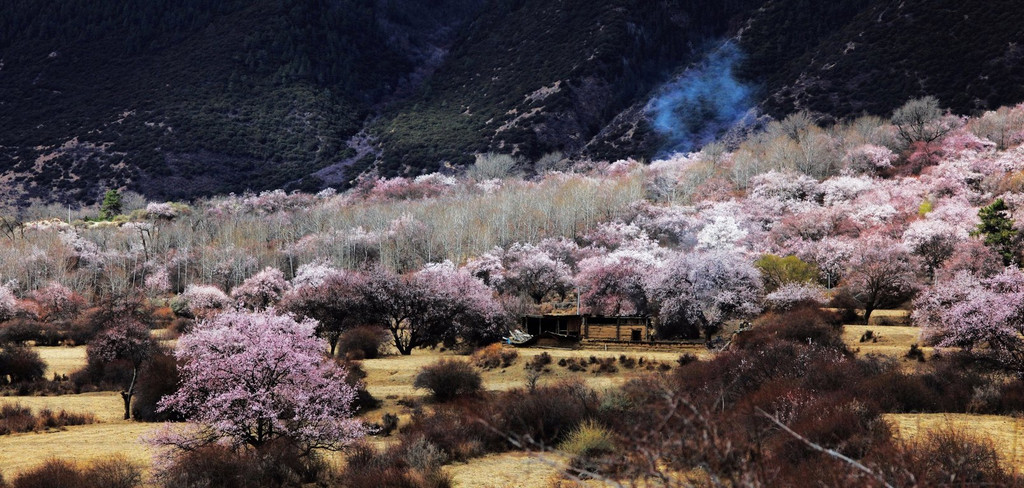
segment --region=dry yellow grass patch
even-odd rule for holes
[[[81,426],[72,426],[58,432],[17,434],[0,436],[0,457],[3,474],[8,477],[36,466],[51,458],[60,458],[78,461],[87,461],[117,455],[121,455],[144,466],[149,466],[154,449],[139,440],[140,436],[158,428],[161,424],[140,423],[123,420],[123,404],[117,392],[96,392],[76,395],[0,397],[0,404],[19,403],[36,411],[46,408],[53,410],[63,409],[75,413],[92,413],[100,423]]]
[[[149,466],[153,452],[153,448],[140,441],[139,437],[159,427],[158,424],[149,424],[120,421],[116,423],[107,423],[68,427],[62,432],[14,434],[0,437],[0,456],[3,474],[8,478],[16,474],[36,466],[51,458],[60,458],[78,461],[87,461],[117,455],[121,455],[144,466]]]
[[[912,440],[920,433],[952,428],[961,430],[982,441],[991,440],[1008,468],[1016,474],[1021,471],[1018,467],[1024,460],[1024,419],[1006,416],[991,415],[938,413],[929,413],[925,414],[886,414],[882,417],[893,426],[896,438]]]
[[[517,452],[494,454],[473,459],[468,462],[451,465],[444,468],[453,478],[456,486],[491,488],[530,488],[551,486],[552,482],[558,479],[568,461],[564,456],[550,453],[536,454]]]
[[[561,358],[618,357],[623,354],[635,358],[643,357],[676,366],[676,359],[683,353],[679,351],[656,351],[652,352],[617,350],[583,350],[519,348],[517,361],[507,368],[481,371],[484,388],[490,390],[505,390],[525,386],[527,374],[524,365],[534,357],[546,352],[551,356],[553,361],[540,381],[542,384],[570,377],[579,378],[595,389],[603,389],[622,383],[627,379],[646,372],[641,366],[631,370],[619,367],[619,372],[613,375],[597,375],[590,373],[574,373],[556,364]],[[362,367],[368,373],[365,382],[370,393],[379,399],[424,395],[426,391],[412,389],[413,380],[420,369],[442,358],[454,358],[469,361],[470,357],[418,349],[408,356],[389,356],[382,358],[362,361]],[[711,354],[703,348],[694,348],[693,352],[706,359]]]
[[[52,396],[22,396],[0,397],[0,404],[20,404],[36,411],[46,408],[56,411],[63,410],[73,413],[92,413],[100,423],[117,422],[123,420],[123,402],[118,392],[97,392],[72,395]]]
[[[883,309],[873,311],[870,321],[870,325],[902,325],[909,324],[909,311],[898,309]]]
[[[42,360],[47,364],[46,377],[49,378],[54,374],[63,375],[68,375],[80,369],[86,365],[86,346],[67,347],[59,346],[54,347],[34,347],[33,350],[37,352]]]
[[[853,351],[859,350],[860,355],[871,353],[902,358],[907,352],[912,344],[920,344],[920,327],[900,326],[856,325],[844,325],[843,339]],[[859,341],[861,337],[867,330],[871,330],[877,338],[877,342],[868,341],[863,343]],[[921,347],[925,352],[926,357],[930,357],[933,352],[933,347]]]

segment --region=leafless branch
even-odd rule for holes
[[[895,488],[880,475],[861,463],[832,449],[829,449],[811,441],[788,427],[774,416],[769,414],[759,407],[755,407],[756,412],[771,421],[786,432],[809,447],[848,464],[858,470],[876,479],[880,482],[887,488]]]

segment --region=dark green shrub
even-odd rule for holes
[[[354,328],[343,333],[338,340],[338,349],[340,354],[345,357],[352,360],[371,359],[375,359],[381,356],[383,346],[388,342],[387,332],[379,327],[367,326],[362,326]]]
[[[482,381],[479,373],[467,362],[456,360],[442,359],[436,363],[424,367],[417,375],[412,386],[429,390],[435,401],[445,402],[461,396],[475,395],[481,391]]]

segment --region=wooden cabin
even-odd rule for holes
[[[650,317],[617,317],[591,316],[584,317],[583,330],[581,335],[582,339],[628,342],[639,342],[651,340],[653,335]]]
[[[546,314],[544,315],[532,315],[523,317],[522,321],[524,330],[529,334],[535,336],[548,335],[552,334],[562,336],[579,337],[581,333],[584,317],[579,315],[558,315]]]
[[[583,339],[628,342],[639,342],[652,340],[653,331],[650,317],[633,317],[599,316],[568,314],[528,315],[522,318],[523,329],[529,334],[535,336],[550,335]]]

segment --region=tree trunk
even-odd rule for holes
[[[133,376],[130,384],[127,390],[120,391],[120,394],[124,403],[124,420],[130,420],[130,407],[138,372],[138,366],[133,367]]]
[[[392,327],[390,330],[394,339],[394,345],[401,355],[411,355],[412,348],[412,343],[411,339],[407,342],[402,340],[400,330],[396,327]]]
[[[869,305],[865,307],[864,319],[864,324],[867,325],[869,324],[869,320],[871,315],[875,309],[875,307],[871,305]]]
[[[415,330],[411,324],[405,327],[409,336],[404,340],[402,336],[402,329],[401,325],[404,323],[409,324],[409,319],[401,319],[397,320],[393,320],[389,329],[394,339],[394,343],[396,348],[401,354],[406,356],[411,355],[411,352],[417,345]]]
[[[340,335],[336,334],[329,335],[330,357],[334,357],[336,353],[336,347],[340,339]]]

